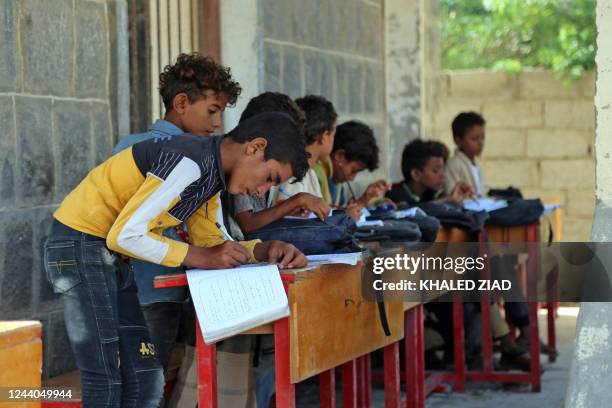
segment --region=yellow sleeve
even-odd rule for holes
[[[168,177],[165,181],[149,173],[143,183],[119,213],[107,236],[107,246],[112,250],[128,256],[171,267],[180,266],[187,254],[188,244],[170,239],[152,231],[156,228],[159,216],[173,207],[180,199],[180,195],[184,188],[192,182],[193,176],[180,175],[179,179]]]
[[[194,213],[187,221],[187,227],[191,242],[193,245],[201,247],[210,247],[222,244],[225,240],[223,234],[216,224],[218,220],[219,203],[220,203],[219,193],[217,193]],[[252,240],[250,241],[239,241],[238,243],[244,247],[249,251],[251,257],[250,262],[254,263],[257,262],[253,253],[255,245],[261,242],[260,240]]]

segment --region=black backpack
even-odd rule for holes
[[[508,206],[503,208],[492,211],[489,214],[489,218],[487,222],[493,225],[505,227],[524,225],[528,225],[538,220],[542,216],[544,209],[543,205],[540,199],[513,199],[508,201]]]
[[[358,239],[362,241],[379,241],[402,242],[418,242],[421,238],[421,232],[417,224],[406,220],[387,220],[381,221],[384,225],[371,225],[358,227],[354,235]]]
[[[452,203],[444,203],[426,202],[417,204],[427,215],[437,218],[442,226],[449,227],[455,227],[464,229],[471,233],[476,233],[483,230],[485,222],[489,219],[489,214],[485,211],[476,212],[464,209],[461,205]]]

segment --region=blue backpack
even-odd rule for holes
[[[356,223],[343,211],[335,211],[325,222],[318,219],[306,219],[284,218],[271,223],[264,227],[246,234],[245,239],[250,240],[254,239],[269,240],[278,240],[291,243],[306,255],[315,254],[354,252],[362,251],[353,235],[356,229]]]

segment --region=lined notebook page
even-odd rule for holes
[[[212,343],[261,325],[289,315],[288,300],[281,281],[279,269],[276,265],[245,265],[236,268],[220,270],[188,270],[187,275],[189,287],[204,339],[207,344]]]

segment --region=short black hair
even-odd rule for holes
[[[285,94],[277,92],[264,92],[250,100],[240,116],[239,122],[242,122],[247,119],[261,113],[268,112],[282,112],[288,114],[299,126],[304,126],[305,122],[305,114],[289,96]]]
[[[344,150],[345,156],[348,161],[362,161],[370,171],[377,169],[379,162],[379,151],[373,131],[369,126],[361,122],[353,120],[349,121],[337,126],[332,153],[340,150]]]
[[[235,142],[241,144],[246,143],[256,138],[261,137],[267,140],[267,145],[264,154],[264,160],[274,159],[282,163],[287,163],[291,165],[292,169],[292,175],[299,181],[303,178],[309,168],[308,163],[308,156],[302,130],[288,114],[280,112],[266,112],[254,116],[240,123],[226,135]]]
[[[327,131],[331,131],[337,119],[337,113],[332,103],[322,96],[314,95],[308,95],[301,98],[296,99],[295,103],[304,111],[306,118],[306,123],[304,131],[307,145],[314,143],[319,135]]]
[[[467,131],[467,130],[476,125],[483,126],[487,123],[482,116],[475,112],[471,111],[469,112],[462,112],[457,115],[454,119],[452,123],[452,131],[454,139],[462,139]]]
[[[209,57],[196,52],[188,54],[181,53],[174,64],[165,66],[159,77],[159,90],[167,113],[172,110],[174,97],[180,93],[186,93],[190,102],[194,102],[202,98],[207,90],[225,93],[230,106],[234,105],[242,90],[241,85],[232,78],[230,68],[222,66]]]
[[[445,163],[448,158],[449,152],[446,146],[442,143],[435,141],[427,141],[420,139],[416,139],[406,145],[402,154],[401,169],[405,180],[411,180],[411,170],[415,169],[422,170],[431,157],[436,157],[442,158]]]

